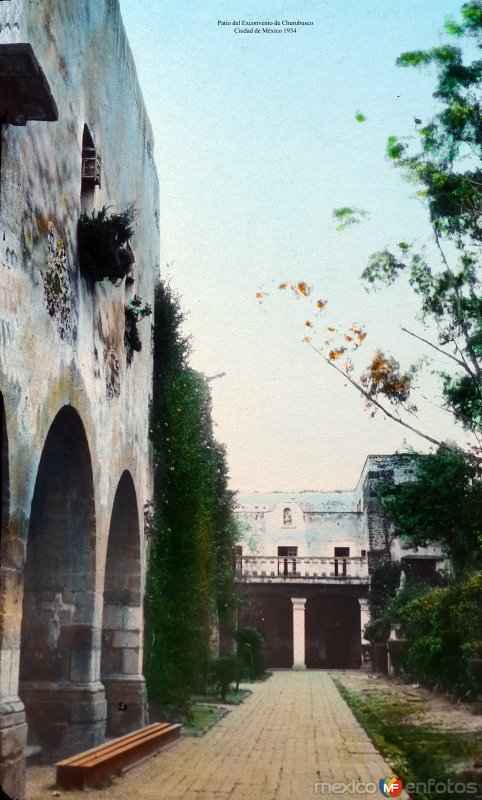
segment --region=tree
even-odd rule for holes
[[[435,328],[435,339],[422,337],[404,327],[406,333],[417,338],[433,352],[448,358],[453,367],[453,373],[440,370],[443,404],[466,429],[473,433],[480,447],[482,431],[482,291],[480,265],[482,238],[482,59],[464,64],[462,48],[447,43],[429,50],[403,53],[396,62],[401,67],[436,67],[437,82],[434,94],[442,108],[427,125],[417,128],[417,146],[391,135],[387,143],[387,155],[417,188],[417,195],[427,208],[437,256],[431,260],[404,237],[393,249],[373,253],[362,275],[365,284],[373,289],[392,284],[404,273],[420,301],[423,318]],[[328,326],[321,346],[314,344],[314,337],[328,301],[318,298],[312,304],[313,317],[305,320],[306,332],[305,339],[329,365],[340,373],[364,398],[373,411],[380,410],[388,417],[440,448],[447,445],[417,428],[413,416],[417,410],[410,396],[419,367],[401,368],[396,359],[378,349],[362,373],[356,377],[353,355],[367,338],[364,328],[356,324],[341,332]],[[482,48],[482,6],[480,0],[472,0],[461,7],[461,22],[446,21],[446,33],[468,44],[474,38],[477,48]],[[333,210],[339,231],[359,222],[364,213],[361,209],[344,207]],[[303,281],[279,284],[281,290],[290,290],[299,298],[314,298],[313,290]],[[262,302],[265,294],[261,289],[256,296]],[[357,114],[358,121],[366,121],[362,114]]]
[[[432,455],[413,454],[412,458],[416,471],[414,480],[403,484],[383,483],[377,487],[377,494],[383,515],[393,523],[395,533],[416,546],[424,547],[430,544],[439,544],[451,562],[456,576],[477,569],[482,569],[482,478],[480,464],[466,458],[462,452],[442,450]]]
[[[443,383],[442,391],[445,404],[466,429],[478,434],[482,431],[482,295],[480,267],[482,234],[482,61],[477,59],[465,65],[461,48],[448,44],[425,51],[406,52],[396,62],[402,67],[436,66],[438,77],[434,97],[440,101],[442,108],[429,124],[419,129],[419,143],[415,153],[407,143],[393,136],[388,138],[387,153],[397,167],[403,170],[410,181],[419,187],[418,196],[426,205],[439,257],[439,268],[430,265],[425,255],[406,242],[400,242],[395,253],[386,250],[373,254],[362,276],[367,283],[376,286],[393,283],[401,273],[408,273],[410,285],[419,297],[423,316],[435,323],[438,334],[437,341],[422,340],[433,349],[447,356],[455,366],[455,374],[440,373]],[[482,49],[482,5],[478,0],[463,4],[460,24],[450,19],[446,24],[446,32],[460,39],[477,38],[477,47]],[[402,402],[393,387],[381,385],[375,391],[395,403]],[[409,397],[411,376],[409,370],[403,375],[404,403]],[[373,361],[368,374],[373,376]]]

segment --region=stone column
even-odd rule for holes
[[[370,615],[368,603],[368,600],[363,598],[363,599],[359,599],[361,622],[361,641],[362,645],[369,644],[368,640],[365,639],[364,634],[364,629],[370,620]]]
[[[291,598],[293,606],[293,669],[306,669],[305,660],[305,610],[306,598]]]
[[[24,752],[27,741],[27,727],[24,707],[17,695],[9,697],[0,697],[0,785],[9,797],[21,800],[25,795],[25,757]],[[8,653],[2,652],[2,668],[9,657]]]
[[[18,695],[18,685],[20,650],[20,631],[22,600],[22,584],[17,566],[22,561],[23,553],[19,536],[10,540],[2,553],[2,562],[0,600],[0,785],[8,796],[21,800],[25,795],[25,748],[27,741],[27,726],[24,706]]]
[[[142,672],[143,651],[142,646],[142,608],[134,606],[106,605],[104,609],[103,622],[103,646],[101,679],[105,689],[107,704],[107,735],[120,736],[148,724],[148,715],[145,682]]]

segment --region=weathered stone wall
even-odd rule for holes
[[[415,470],[410,455],[402,454],[394,454],[386,456],[380,456],[370,455],[365,463],[356,489],[357,507],[362,513],[362,524],[364,536],[368,541],[369,564],[370,568],[380,559],[390,560],[391,546],[394,538],[392,527],[380,512],[379,505],[376,495],[376,486],[381,483],[392,480],[397,484],[412,480]]]
[[[85,0],[76,4],[65,0],[3,0],[0,45],[13,41],[30,43],[48,82],[58,110],[58,121],[1,125],[0,228],[0,390],[4,405],[4,432],[2,436],[2,514],[0,615],[0,781],[7,793],[23,796],[23,746],[26,734],[24,703],[31,731],[50,759],[98,742],[105,734],[107,689],[111,730],[125,730],[125,718],[115,714],[117,699],[126,699],[131,727],[144,721],[142,665],[142,603],[144,567],[143,506],[152,493],[148,445],[148,410],[151,381],[151,328],[149,317],[138,325],[144,348],[126,362],[124,304],[136,294],[152,305],[159,266],[158,183],[153,158],[153,140],[116,0]],[[119,211],[134,202],[138,211],[132,245],[135,257],[134,283],[89,283],[79,273],[76,232],[81,209],[81,156],[84,125],[88,127],[102,160],[102,181],[91,197],[96,209]],[[107,569],[109,580],[105,583],[108,546],[113,557],[126,560]],[[27,619],[36,614],[41,632],[36,636]],[[115,567],[126,576],[122,586],[114,579]],[[41,661],[45,670],[34,670]]]

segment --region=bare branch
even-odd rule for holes
[[[417,334],[402,326],[400,326],[402,331],[423,342],[439,352],[445,356],[453,360],[460,366],[466,370],[467,368],[466,364],[455,356],[447,352],[429,340],[424,338]]]

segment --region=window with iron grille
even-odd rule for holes
[[[82,190],[96,186],[101,187],[101,159],[100,155],[96,149],[91,135],[87,125],[84,125],[82,144],[82,170],[81,174],[82,182]]]

